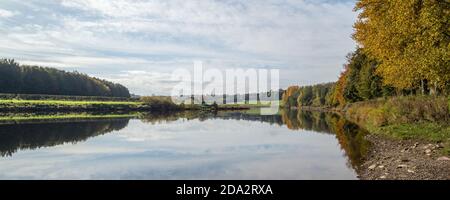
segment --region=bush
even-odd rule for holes
[[[364,102],[360,102],[349,105],[346,109],[346,115],[359,123],[361,122],[370,124],[374,126],[381,126],[389,124],[402,123],[432,122],[441,123],[448,123],[450,118],[448,100],[444,97],[422,96],[409,96],[407,97],[394,97],[386,99],[378,99]]]
[[[420,96],[410,96],[406,97],[395,97],[384,99],[380,99],[350,104],[344,110],[346,117],[356,122],[373,133],[386,135],[394,138],[409,139],[423,139],[431,141],[444,143],[444,153],[448,155],[450,152],[450,110],[449,101],[446,97]]]
[[[148,106],[153,110],[178,110],[182,109],[182,107],[173,103],[171,97],[161,96],[143,96],[145,97],[141,97],[140,99],[143,103],[144,104]]]

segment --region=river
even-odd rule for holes
[[[0,125],[0,179],[149,179],[193,179],[197,180],[218,179],[287,179],[291,180],[304,179],[357,179],[356,171],[368,150],[368,142],[364,140],[365,131],[335,114],[303,111],[282,111],[279,115],[261,116],[250,111],[239,112],[199,113],[187,112],[163,114],[143,114],[135,118],[59,121],[42,121],[18,123],[8,123]]]

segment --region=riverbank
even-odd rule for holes
[[[341,112],[343,113],[346,118],[356,123],[369,131],[370,133],[394,139],[403,140],[419,140],[434,143],[442,143],[443,147],[441,153],[444,155],[450,155],[450,106],[447,97],[427,97],[423,96],[419,97],[397,97],[360,102],[347,105]]]
[[[28,123],[32,122],[34,123],[47,122],[51,121],[52,122],[58,121],[59,122],[64,121],[83,120],[112,119],[131,118],[135,118],[139,116],[139,113],[114,113],[104,114],[82,113],[48,113],[44,114],[26,113],[3,113],[0,117],[0,125],[7,124],[15,124]]]
[[[411,139],[401,140],[390,138],[384,136],[371,134],[365,137],[371,144],[370,150],[362,165],[357,170],[360,179],[365,180],[450,180],[450,159],[446,156],[442,156],[443,143],[435,142],[434,143],[421,140],[417,140]]]
[[[63,100],[32,100],[10,99],[0,99],[0,112],[7,113],[51,113],[55,112],[70,113],[95,112],[109,113],[120,112],[139,112],[162,111],[169,111],[198,110],[206,111],[225,110],[246,110],[262,105],[233,104],[229,105],[218,105],[218,107],[197,105],[177,105],[165,99],[161,100],[161,96],[156,99],[158,100],[144,101],[85,101]]]
[[[10,100],[0,100],[0,112],[21,113],[32,112],[36,113],[43,112],[121,112],[142,111],[152,109],[147,105],[146,105],[141,102],[119,101],[83,101],[61,100],[22,100],[12,99]]]
[[[368,155],[363,162],[358,171],[361,179],[369,180],[378,179],[403,179],[412,180],[417,179],[421,180],[426,179],[450,179],[450,163],[449,158],[450,152],[450,148],[449,101],[446,97],[416,96],[414,97],[400,97],[384,98],[350,104],[340,108],[310,108],[312,107],[300,108],[307,110],[319,110],[331,112],[338,112],[346,118],[367,130],[370,134],[364,137],[372,144]]]

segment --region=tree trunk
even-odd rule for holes
[[[424,81],[422,78],[421,83],[421,91],[422,95],[425,95],[425,87],[424,84],[425,86]]]
[[[422,79],[421,81],[421,85],[422,95],[429,95],[430,91],[429,86],[428,88],[429,83],[428,85],[428,80],[426,79]]]

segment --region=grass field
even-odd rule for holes
[[[3,105],[65,105],[69,106],[84,105],[140,105],[143,103],[139,102],[132,102],[112,101],[76,101],[56,100],[17,100],[13,99],[11,100],[0,100],[0,106]]]
[[[137,117],[138,115],[137,113],[125,114],[108,114],[102,115],[98,114],[78,113],[71,113],[69,114],[51,114],[47,115],[23,114],[15,114],[4,116],[0,116],[0,124],[1,122],[10,121],[30,121],[41,120],[46,121],[68,119],[91,119],[122,118],[126,118]]]
[[[12,99],[10,100],[0,100],[0,111],[5,112],[27,113],[32,112],[38,113],[39,112],[102,112],[131,111],[144,110],[149,108],[141,102],[112,101],[84,101],[62,100],[20,100]]]

